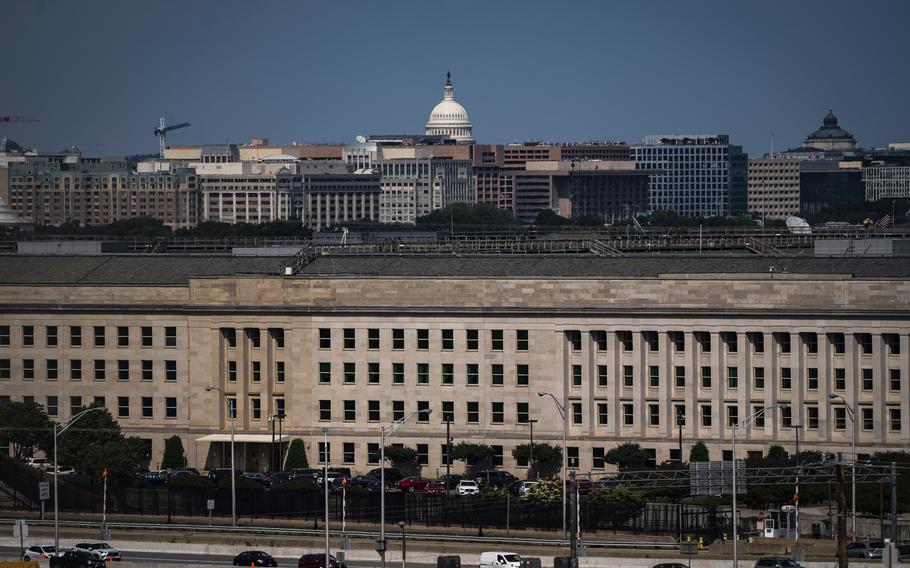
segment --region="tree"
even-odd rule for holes
[[[490,204],[478,204],[456,203],[434,211],[428,215],[416,218],[416,225],[423,229],[435,228],[441,230],[448,230],[453,227],[457,230],[476,230],[486,228],[515,227],[524,225],[508,212]]]
[[[615,531],[623,527],[627,522],[640,514],[646,503],[646,498],[644,493],[621,484],[608,488],[594,491],[589,498],[590,507],[598,525],[602,522],[612,527]]]
[[[691,447],[689,459],[690,463],[699,462],[706,462],[710,461],[710,454],[708,448],[703,442],[699,441]]]
[[[419,474],[420,466],[417,462],[418,458],[418,453],[416,449],[407,447],[402,445],[385,446],[385,459],[389,461],[393,467],[398,469],[406,476]]]
[[[529,463],[529,478],[549,478],[553,477],[561,470],[562,462],[562,452],[561,447],[552,445],[547,443],[535,443],[533,455],[534,459],[534,463]],[[519,461],[530,461],[530,444],[522,444],[513,448],[512,452],[513,458]],[[536,472],[536,476],[531,477],[531,471]]]
[[[284,470],[288,471],[301,468],[309,468],[304,441],[296,437],[290,444],[287,451],[284,466]]]
[[[85,415],[78,422],[58,436],[58,460],[62,468],[72,467],[92,480],[100,480],[102,473],[106,468],[109,474],[109,481],[116,483],[131,481],[136,471],[136,464],[133,447],[122,434],[120,426],[107,409],[97,412],[92,412]]]
[[[534,224],[538,226],[562,226],[571,225],[572,221],[569,219],[561,216],[548,207],[539,211],[536,216]]]
[[[562,499],[562,481],[558,480],[543,480],[532,486],[527,492],[525,497],[528,501],[532,501],[540,504],[549,505],[561,503]]]
[[[452,459],[465,462],[468,474],[481,467],[488,466],[494,453],[493,449],[490,445],[465,442],[460,442],[452,448]]]
[[[174,469],[186,467],[186,459],[181,437],[174,435],[166,440],[164,453],[161,465],[161,469]]]
[[[42,406],[33,402],[8,402],[0,406],[0,438],[8,441],[15,457],[21,460],[31,457],[37,449],[48,450],[52,444],[53,430],[53,425]]]
[[[616,464],[620,470],[629,470],[644,469],[651,457],[639,444],[633,443],[625,443],[608,451],[605,456],[605,461],[612,464]]]

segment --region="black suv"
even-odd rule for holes
[[[387,487],[396,485],[403,477],[400,471],[395,468],[385,468],[385,483]],[[374,477],[379,481],[382,471],[380,468],[376,468],[367,472],[367,475]]]
[[[318,554],[303,554],[298,561],[298,568],[326,568],[326,556],[323,552]],[[329,555],[329,568],[346,568],[346,564],[338,562],[334,555]]]
[[[50,558],[50,568],[105,568],[106,564],[98,555],[92,552],[79,550],[67,550],[60,556],[54,556]]]
[[[209,470],[208,477],[212,482],[216,483],[223,479],[229,478],[232,470],[229,468],[216,468]],[[234,475],[238,478],[242,477],[243,473],[239,470],[234,470]]]
[[[510,473],[505,471],[495,470],[485,470],[483,471],[478,471],[475,475],[475,481],[482,487],[498,487],[507,488],[518,479]]]
[[[783,557],[761,557],[755,564],[755,568],[803,568],[800,564],[789,558]]]

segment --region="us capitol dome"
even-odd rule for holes
[[[451,73],[447,73],[447,80],[444,87],[444,99],[434,107],[430,114],[426,127],[426,135],[449,135],[459,143],[474,143],[472,126],[467,113],[463,106],[454,99],[453,88],[451,81]]]

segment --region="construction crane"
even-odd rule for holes
[[[165,118],[161,117],[158,126],[154,128],[153,133],[159,138],[160,158],[163,159],[166,146],[166,134],[170,131],[190,126],[190,122],[185,122],[168,126],[165,125]]]
[[[35,115],[30,115],[26,116],[0,116],[0,123],[20,123],[24,122],[28,123],[33,122],[40,122],[40,117]]]

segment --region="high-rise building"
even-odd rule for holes
[[[800,214],[800,160],[785,158],[760,158],[748,160],[748,212],[770,219],[782,219]]]
[[[381,147],[381,158],[374,161],[374,167],[380,172],[382,192],[380,203],[380,221],[384,223],[414,223],[418,217],[425,216],[433,211],[455,203],[475,203],[475,196],[472,184],[470,160],[436,156],[436,146],[409,146],[405,147]]]
[[[740,146],[730,144],[728,135],[661,135],[647,136],[642,144],[631,146],[637,168],[658,171],[650,179],[649,206],[651,211],[668,210],[690,217],[706,217],[736,215],[747,212],[747,157]]]

